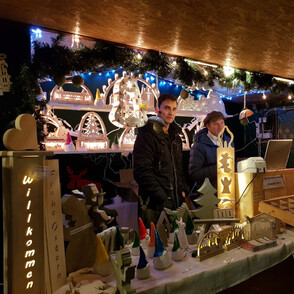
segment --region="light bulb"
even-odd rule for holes
[[[265,93],[263,93],[262,98],[265,99],[266,99],[266,97]]]
[[[289,94],[288,97],[289,101],[290,100],[292,99],[292,95]]]

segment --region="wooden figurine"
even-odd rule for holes
[[[62,211],[65,215],[66,219],[70,220],[64,228],[64,240],[69,242],[66,248],[65,257],[66,255],[66,264],[67,272],[70,273],[83,268],[88,267],[92,267],[95,261],[97,244],[96,236],[94,232],[93,225],[88,214],[88,209],[85,204],[86,201],[83,199],[79,199],[74,196],[70,195],[71,196],[64,196],[61,198],[62,206]]]
[[[138,232],[139,231],[135,230],[134,239],[134,241],[131,249],[133,257],[134,256],[139,256],[140,254],[140,244],[141,244]]]
[[[172,250],[171,256],[174,261],[178,261],[182,260],[185,256],[185,251],[181,248],[177,234],[175,234],[174,237],[174,244]]]
[[[112,273],[112,267],[110,262],[109,257],[104,245],[100,236],[96,236],[97,241],[96,258],[95,262],[93,266],[93,270],[95,274],[98,274],[102,276],[106,276]]]
[[[139,216],[139,235],[140,239],[143,249],[147,249],[148,247],[148,245],[150,241],[150,237],[143,222],[141,218]]]
[[[146,279],[150,277],[150,271],[149,264],[146,258],[144,251],[141,246],[139,246],[140,252],[140,256],[139,261],[137,267],[137,278],[140,279]]]
[[[186,226],[185,231],[187,238],[188,244],[192,245],[193,244],[197,244],[198,239],[198,235],[196,231],[194,230],[194,226],[193,221],[190,215],[190,213],[187,217],[187,222]]]
[[[155,239],[156,237],[155,244],[155,250],[153,260],[153,264],[154,268],[158,270],[162,270],[168,268],[171,264],[171,257],[167,250],[165,248],[163,244],[157,231],[156,229],[155,231]]]
[[[110,260],[114,270],[114,273],[117,284],[117,288],[120,294],[135,293],[136,293],[136,290],[131,288],[131,279],[133,279],[135,275],[135,266],[131,266],[132,261],[131,256],[129,249],[123,249],[110,254]]]
[[[82,187],[82,190],[86,198],[87,204],[91,205],[91,207],[89,211],[89,215],[93,221],[94,226],[95,230],[96,233],[100,232],[108,228],[109,225],[114,221],[114,217],[107,215],[105,211],[99,208],[103,205],[104,198],[104,194],[105,194],[102,189],[101,189],[100,193],[95,184],[92,183]]]
[[[189,248],[189,246],[185,229],[186,225],[182,220],[182,218],[180,218],[180,221],[176,220],[176,222],[178,226],[178,231],[176,231],[176,234],[178,238],[180,246],[183,250],[185,250]]]

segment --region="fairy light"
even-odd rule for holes
[[[224,75],[227,77],[231,76],[234,72],[234,68],[233,68],[229,66],[225,66],[223,67],[224,71]]]

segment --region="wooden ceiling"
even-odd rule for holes
[[[287,0],[269,0],[265,1],[247,0],[240,1],[230,0],[217,1],[209,0],[202,1],[194,0],[102,0],[98,1],[92,0],[18,0],[0,0],[0,18],[26,23],[70,33],[78,33],[85,36],[146,49],[151,49],[215,64],[264,72],[286,78],[294,79],[294,2]]]

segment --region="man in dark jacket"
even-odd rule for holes
[[[221,112],[213,111],[206,116],[203,122],[205,127],[196,133],[194,139],[194,144],[191,149],[190,153],[189,164],[189,173],[192,180],[195,181],[195,188],[192,190],[195,192],[201,187],[206,177],[209,179],[211,184],[217,189],[217,148],[221,145],[217,138],[219,133],[221,132],[225,125],[224,116]],[[224,134],[222,140],[229,142],[230,138],[225,135]]]
[[[156,224],[161,212],[164,207],[175,209],[181,205],[184,200],[185,194],[188,190],[182,169],[182,142],[180,137],[181,127],[174,122],[177,108],[177,98],[171,95],[163,94],[158,99],[158,106],[159,110],[158,117],[151,117],[146,125],[138,129],[138,134],[135,143],[133,152],[134,158],[134,178],[139,185],[139,190],[141,215],[146,226],[152,221]]]

